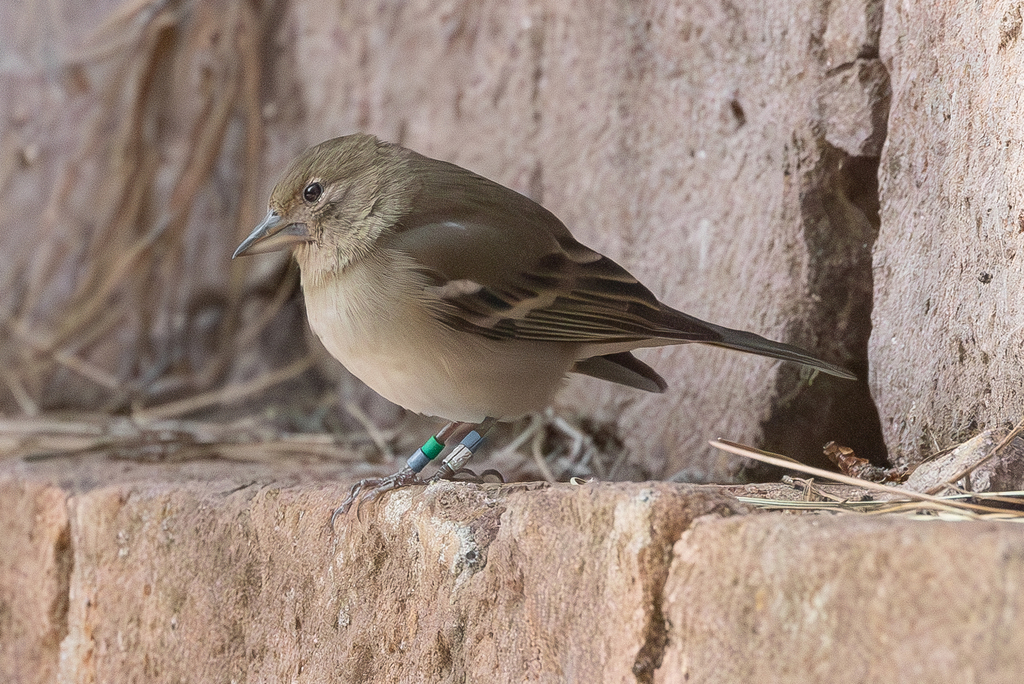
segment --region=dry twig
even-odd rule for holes
[[[888,502],[886,512],[905,509],[916,510],[926,509],[953,513],[963,516],[971,513],[997,516],[1001,519],[1017,519],[1024,520],[1024,511],[1013,511],[957,500],[953,498],[939,497],[847,476],[840,473],[831,472],[794,462],[790,459],[729,441],[720,439],[710,441],[710,446],[741,456],[779,467],[795,470],[820,478],[830,480],[899,498],[901,500]]]

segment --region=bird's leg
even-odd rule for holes
[[[429,478],[428,483],[450,479],[464,467],[482,443],[496,421],[492,418],[488,418],[476,426],[469,425],[470,429],[462,438],[458,446],[449,453],[433,476]]]
[[[449,468],[453,474],[466,463],[494,422],[491,418],[481,423],[449,422],[440,431],[430,438],[409,458],[405,467],[392,475],[384,478],[367,478],[353,485],[349,495],[333,513],[331,521],[332,527],[338,516],[346,513],[356,501],[372,501],[385,492],[414,484],[422,484],[418,475],[432,460],[442,452],[448,442],[458,439],[463,441],[445,460],[441,470]],[[449,463],[456,452],[469,451],[455,467],[449,467]],[[433,482],[441,478],[435,475],[428,482]],[[467,441],[473,445],[469,448]]]

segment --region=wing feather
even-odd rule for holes
[[[661,304],[648,289],[614,261],[579,243],[553,214],[523,195],[459,167],[410,153],[409,165],[420,180],[419,187],[389,244],[412,258],[427,281],[434,314],[449,327],[495,339],[517,339],[590,344],[638,342],[649,338],[714,342],[720,338],[713,327]]]

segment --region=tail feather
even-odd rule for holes
[[[843,368],[816,358],[807,351],[795,346],[770,340],[750,332],[735,330],[711,324],[705,324],[720,335],[720,341],[710,341],[706,343],[731,349],[793,362],[819,370],[830,375],[846,379],[857,380],[856,376]]]
[[[661,393],[667,389],[667,383],[655,370],[635,357],[629,351],[577,360],[571,371],[650,392]]]
[[[657,316],[657,323],[666,334],[663,339],[673,339],[678,342],[699,342],[792,362],[811,367],[840,378],[856,380],[856,376],[845,369],[817,358],[807,351],[795,346],[770,340],[753,333],[728,328],[712,324],[662,304],[661,309]]]

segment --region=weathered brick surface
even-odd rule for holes
[[[400,491],[341,520],[333,533],[326,523],[344,488],[336,486],[295,488],[157,484],[102,488],[75,498],[72,508],[75,571],[70,584],[69,632],[60,649],[64,681],[298,681],[631,681],[633,670],[652,675],[665,644],[660,601],[674,541],[696,516],[740,509],[729,496],[664,484],[542,488],[451,485]]]
[[[0,492],[2,562],[0,566],[0,671],[9,682],[161,682],[564,681],[853,682],[1015,681],[1022,665],[1024,600],[1015,588],[1024,583],[1024,527],[1010,523],[925,522],[901,517],[751,515],[732,497],[715,489],[658,483],[569,486],[444,484],[395,492],[328,527],[330,512],[348,488],[343,483],[276,483],[253,465],[239,464],[231,477],[191,480],[156,466],[121,477],[111,465],[107,484],[51,486],[48,472],[5,472]]]
[[[1024,370],[1020,362],[1024,333],[1024,300],[1020,296],[1024,280],[1019,264],[1024,226],[1024,147],[1019,133],[1024,116],[1024,95],[1020,87],[1023,53],[1021,4],[1008,2],[902,1],[886,2],[881,52],[892,79],[893,96],[888,139],[879,170],[882,226],[874,254],[875,289],[871,346],[871,382],[892,456],[906,461],[961,442],[980,429],[1018,421],[1024,409]]]
[[[730,520],[700,521],[677,542],[665,596],[665,615],[672,627],[659,682],[753,682],[1017,682],[1024,667],[1024,631],[1013,622],[1024,612],[1024,597],[1018,589],[1024,578],[1024,530],[1017,524],[919,521],[898,517],[797,517],[770,515]]]
[[[30,684],[52,682],[57,674],[60,643],[67,633],[68,589],[71,569],[69,525],[64,491],[43,482],[23,480],[3,473],[0,477],[0,681],[16,684]]]

